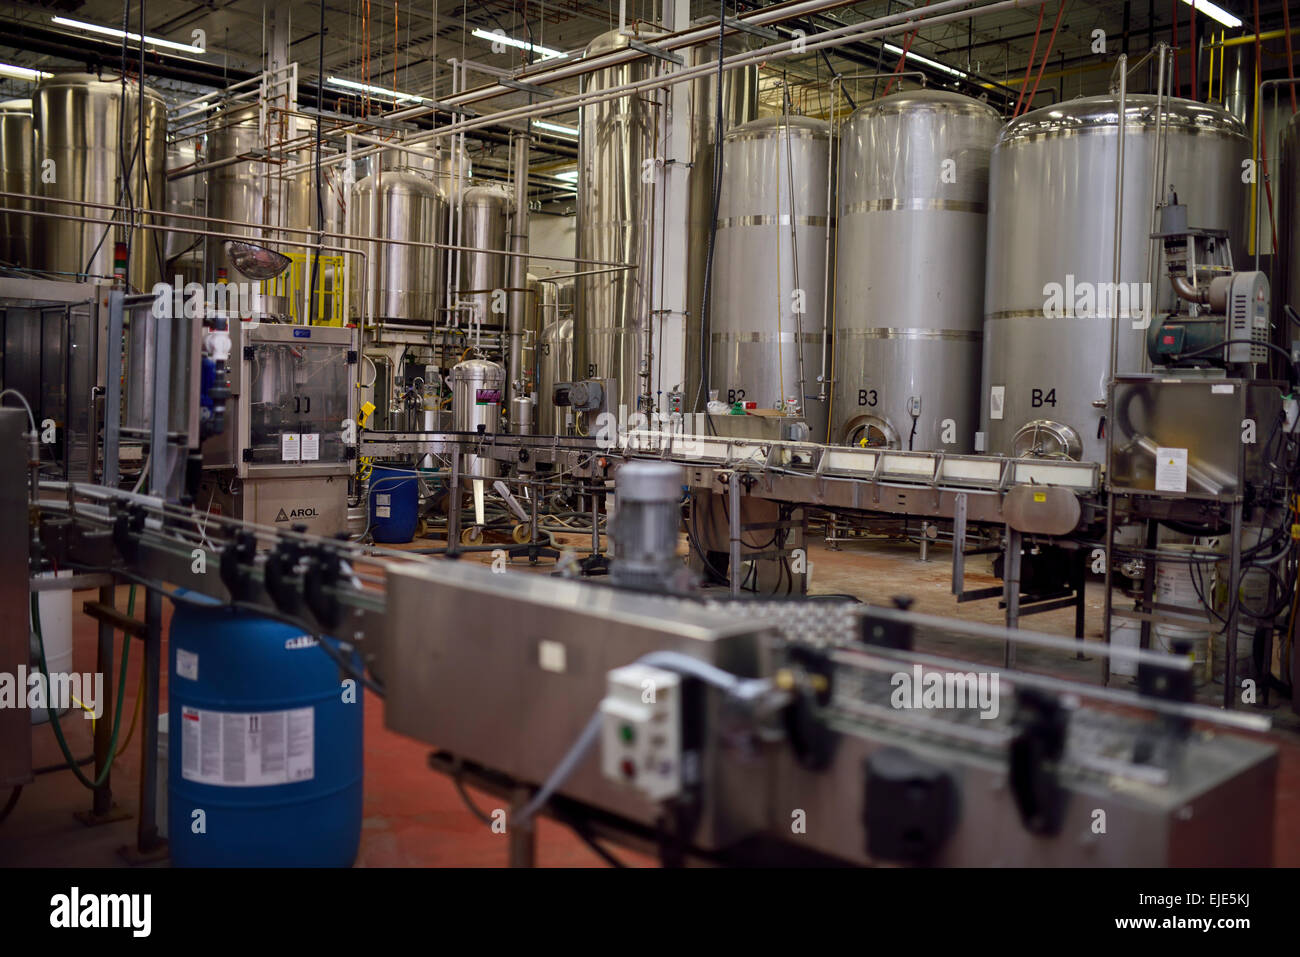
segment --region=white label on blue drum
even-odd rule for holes
[[[181,743],[182,778],[201,784],[233,787],[266,786],[311,780],[314,776],[314,709],[309,707],[284,711],[262,712],[220,712],[183,707]]]
[[[199,656],[194,652],[178,648],[176,656],[176,676],[195,681],[198,679]]]

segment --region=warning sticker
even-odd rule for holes
[[[176,672],[178,676],[191,680],[198,681],[199,656],[194,652],[178,647],[176,657]]]
[[[314,711],[310,707],[286,711],[264,712],[221,712],[182,707],[182,778],[197,783],[222,786],[266,786],[311,780],[314,776]]]

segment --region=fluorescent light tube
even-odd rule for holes
[[[543,59],[559,58],[565,56],[563,52],[530,43],[524,40],[519,40],[507,35],[501,30],[491,31],[479,28],[472,31],[473,36],[494,43],[500,43],[520,49],[533,51]]]
[[[131,33],[125,33],[121,30],[57,16],[51,18],[53,23],[79,30],[99,34],[108,37],[120,39],[125,36],[128,40],[138,42],[141,38],[139,34]],[[145,36],[143,41],[150,45],[189,53],[202,54],[204,50],[196,46],[178,43],[160,38]]]

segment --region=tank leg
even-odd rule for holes
[[[511,823],[508,834],[508,863],[510,867],[534,867],[536,862],[536,836],[534,819],[522,826],[517,826],[513,823],[516,814],[528,804],[532,797],[531,791],[527,788],[516,788],[513,793],[510,819]]]
[[[98,625],[98,667],[104,678],[102,702],[113,702],[113,627],[102,619]],[[111,758],[111,719],[96,721],[94,747],[96,779]],[[93,818],[102,819],[108,815],[113,806],[110,773],[101,786],[94,791],[92,813]],[[115,602],[115,588],[112,584],[99,588],[99,603],[112,607]],[[108,705],[104,703],[104,713],[106,717],[111,714]],[[124,636],[124,642],[131,640],[129,636]]]
[[[146,595],[145,680],[142,692],[145,696],[141,718],[142,754],[140,808],[138,826],[137,849],[140,854],[148,854],[158,850],[164,845],[158,834],[156,793],[157,781],[158,719],[160,708],[160,677],[162,634],[162,594],[150,588]]]

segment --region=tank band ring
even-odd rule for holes
[[[905,339],[927,341],[980,342],[983,338],[982,331],[942,329],[900,328],[887,327],[863,329],[846,329],[841,327],[836,330],[836,339]]]
[[[867,212],[886,211],[948,211],[983,214],[987,213],[987,204],[982,202],[929,198],[917,198],[905,199],[894,198],[863,201],[854,204],[841,211],[841,216]]]
[[[773,333],[747,332],[732,333],[728,332],[714,332],[711,337],[711,341],[717,343],[735,342],[740,343],[770,343],[779,342],[792,343],[796,341],[796,333],[792,332]],[[803,332],[800,340],[806,343],[820,343],[822,339],[822,334],[818,332]]]
[[[790,225],[790,218],[788,214],[783,214],[779,216],[765,215],[757,215],[734,217],[718,220],[717,227],[721,229],[736,227],[768,226],[772,225],[785,226]],[[797,226],[824,227],[833,221],[824,216],[796,216],[793,223]]]
[[[828,131],[806,129],[799,127],[781,126],[754,132],[739,132],[726,134],[724,139],[728,142],[737,142],[779,139],[784,134],[793,139],[822,140],[829,140]]]
[[[1109,321],[1111,317],[1104,313],[1097,313],[1082,315],[1071,313],[1066,313],[1060,316],[1046,316],[1041,308],[1037,310],[1009,310],[986,314],[985,321],[1012,319],[1035,319],[1047,321],[1074,320],[1100,320]],[[1144,320],[1144,315],[1143,311],[1120,310],[1118,317],[1123,320]]]

